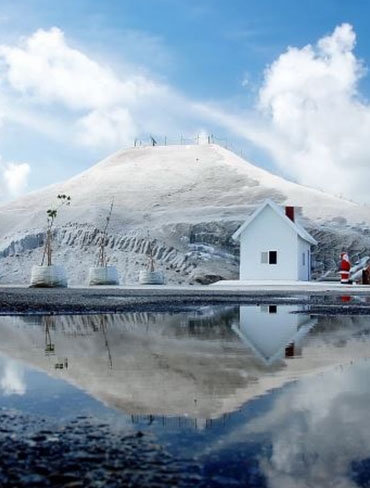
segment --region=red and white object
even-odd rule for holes
[[[349,282],[349,277],[351,266],[348,255],[346,252],[342,252],[341,255],[341,262],[340,269],[339,273],[341,277],[341,283],[348,284]]]

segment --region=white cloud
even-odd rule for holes
[[[30,165],[27,163],[14,163],[12,162],[4,163],[0,161],[0,187],[1,193],[0,200],[8,198],[13,198],[18,196],[24,192],[27,188],[28,184],[28,179],[30,172]]]
[[[167,119],[173,119],[168,114],[177,114],[177,105],[185,106],[182,99],[166,84],[158,82],[146,75],[138,74],[140,70],[128,63],[123,72],[118,75],[108,66],[102,65],[84,53],[69,46],[62,31],[55,27],[48,30],[39,30],[29,37],[22,40],[18,46],[0,46],[0,57],[3,61],[3,85],[14,99],[21,94],[23,114],[29,112],[34,113],[34,107],[41,107],[43,112],[57,111],[59,117],[68,121],[64,130],[69,136],[71,143],[101,147],[105,146],[109,150],[123,144],[131,143],[141,130],[147,133],[153,132],[153,128],[161,127],[164,133],[168,127]],[[30,117],[22,115],[22,109],[15,117],[8,108],[6,115],[8,119],[27,122]],[[37,117],[36,129],[45,132],[45,119]]]
[[[102,66],[81,52],[68,46],[63,32],[55,27],[47,31],[40,29],[28,38],[23,40],[20,47],[16,47],[1,45],[0,50],[0,55],[7,65],[6,78],[11,87],[21,93],[32,97],[38,102],[46,103],[59,102],[71,109],[92,109],[113,106],[119,103],[131,102],[141,96],[151,94],[156,86],[148,79],[138,75],[132,75],[120,81],[109,67]]]
[[[368,182],[370,178],[370,146],[367,141],[370,130],[370,104],[361,97],[358,88],[359,81],[366,73],[364,65],[354,54],[356,36],[350,24],[343,24],[335,28],[333,33],[319,40],[316,46],[309,45],[300,49],[291,47],[266,69],[263,84],[259,91],[255,107],[243,113],[228,111],[216,105],[199,103],[196,108],[208,121],[212,120],[235,135],[241,136],[269,153],[278,170],[288,177],[302,184],[318,188],[336,195],[342,195],[358,201],[370,202],[368,191]]]
[[[355,34],[349,23],[337,27],[332,34],[320,39],[316,46],[308,45],[301,49],[291,47],[266,70],[264,83],[259,93],[258,110],[263,118],[266,137],[265,142],[259,141],[269,151],[280,168],[299,182],[316,187],[323,188],[333,193],[340,193],[354,198],[366,200],[368,193],[367,182],[370,175],[370,147],[368,143],[368,135],[370,131],[370,107],[368,103],[360,99],[358,92],[358,82],[365,72],[363,64],[354,56]]]
[[[159,82],[146,70],[140,70],[128,63],[119,74],[81,51],[71,47],[60,29],[39,30],[16,45],[0,45],[1,75],[3,116],[8,120],[31,127],[49,136],[71,144],[103,148],[107,152],[132,143],[134,139],[154,134],[175,138],[182,134],[193,134],[198,127],[208,128],[207,132],[214,132],[216,123],[221,137],[223,131],[242,137],[265,149],[281,172],[298,182],[359,200],[369,201],[367,184],[370,174],[370,148],[367,141],[370,130],[370,105],[358,95],[358,82],[365,73],[364,65],[354,55],[355,34],[350,24],[343,24],[316,44],[300,48],[290,47],[266,71],[255,108],[246,114],[212,104],[190,100],[163,82]]]
[[[77,129],[76,138],[79,142],[88,146],[124,146],[132,143],[137,132],[135,123],[129,111],[124,108],[118,108],[107,111],[101,110],[94,110],[77,122]]]

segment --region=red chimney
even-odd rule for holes
[[[294,211],[294,207],[292,206],[286,206],[285,209],[285,214],[290,220],[294,222],[295,220]]]

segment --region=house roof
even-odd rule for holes
[[[318,244],[316,240],[299,224],[297,222],[293,222],[290,218],[286,216],[282,208],[277,205],[271,200],[267,199],[245,222],[232,236],[232,240],[240,240],[240,236],[245,230],[263,211],[266,207],[270,207],[279,217],[283,219],[285,223],[289,226],[304,240],[314,245]]]

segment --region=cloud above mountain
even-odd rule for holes
[[[143,76],[130,74],[121,79],[107,66],[103,66],[80,51],[72,48],[67,44],[64,34],[60,29],[54,27],[47,31],[41,29],[22,41],[20,46],[0,46],[0,55],[7,64],[6,76],[8,83],[17,91],[32,98],[36,101],[43,103],[62,103],[68,108],[78,110],[104,108],[122,103],[133,103],[140,97],[154,95],[161,88]]]
[[[266,140],[266,148],[284,173],[294,178],[301,183],[364,200],[368,199],[368,183],[370,172],[370,148],[368,142],[368,136],[370,129],[370,104],[359,95],[358,85],[365,72],[363,64],[354,54],[356,36],[350,24],[343,24],[335,28],[332,34],[320,39],[315,46],[308,45],[300,49],[291,47],[276,60],[266,71],[263,85],[260,90],[257,109],[265,124],[265,130],[269,136]]]
[[[267,68],[254,105],[247,110],[227,109],[225,103],[191,99],[159,77],[128,60],[124,66],[113,69],[108,61],[97,61],[94,56],[72,46],[61,29],[54,27],[48,30],[40,29],[13,45],[0,45],[0,90],[3,125],[9,121],[42,133],[72,146],[103,149],[108,153],[123,146],[132,145],[135,139],[153,133],[177,137],[181,134],[195,135],[203,130],[209,133],[216,127],[232,136],[242,138],[265,151],[276,171],[300,183],[361,201],[368,201],[367,182],[369,178],[370,149],[367,143],[370,126],[370,105],[359,94],[359,82],[366,73],[364,65],[354,54],[356,36],[350,24],[342,24],[315,44],[302,47],[290,47]],[[25,186],[30,166],[12,164],[2,169],[2,188],[6,185],[8,194],[16,195]]]
[[[106,147],[108,151],[127,145],[132,145],[135,138],[152,133],[166,134],[188,132],[192,127],[205,124],[198,121],[201,117],[193,102],[154,75],[128,61],[117,74],[107,63],[98,62],[80,50],[71,47],[61,29],[54,27],[48,30],[39,29],[30,36],[21,40],[18,45],[0,45],[0,58],[3,64],[3,90],[9,99],[18,100],[21,96],[23,103],[23,116],[15,116],[10,109],[6,115],[9,119],[33,120],[33,129],[44,131],[49,125],[47,117],[51,111],[57,111],[57,118],[66,119],[65,130],[71,144],[93,147]],[[35,116],[34,111],[37,106],[41,113]],[[32,113],[32,117],[24,115],[27,111]]]
[[[109,67],[97,62],[82,52],[69,46],[62,31],[55,27],[48,30],[39,30],[21,42],[18,46],[0,46],[0,56],[6,65],[5,78],[10,89],[27,100],[30,105],[38,105],[46,109],[51,106],[68,111],[73,114],[76,129],[81,143],[95,145],[116,140],[116,133],[126,134],[116,141],[120,144],[131,142],[136,126],[133,114],[137,106],[147,102],[156,97],[162,97],[167,88],[143,75],[131,71],[119,77]]]

